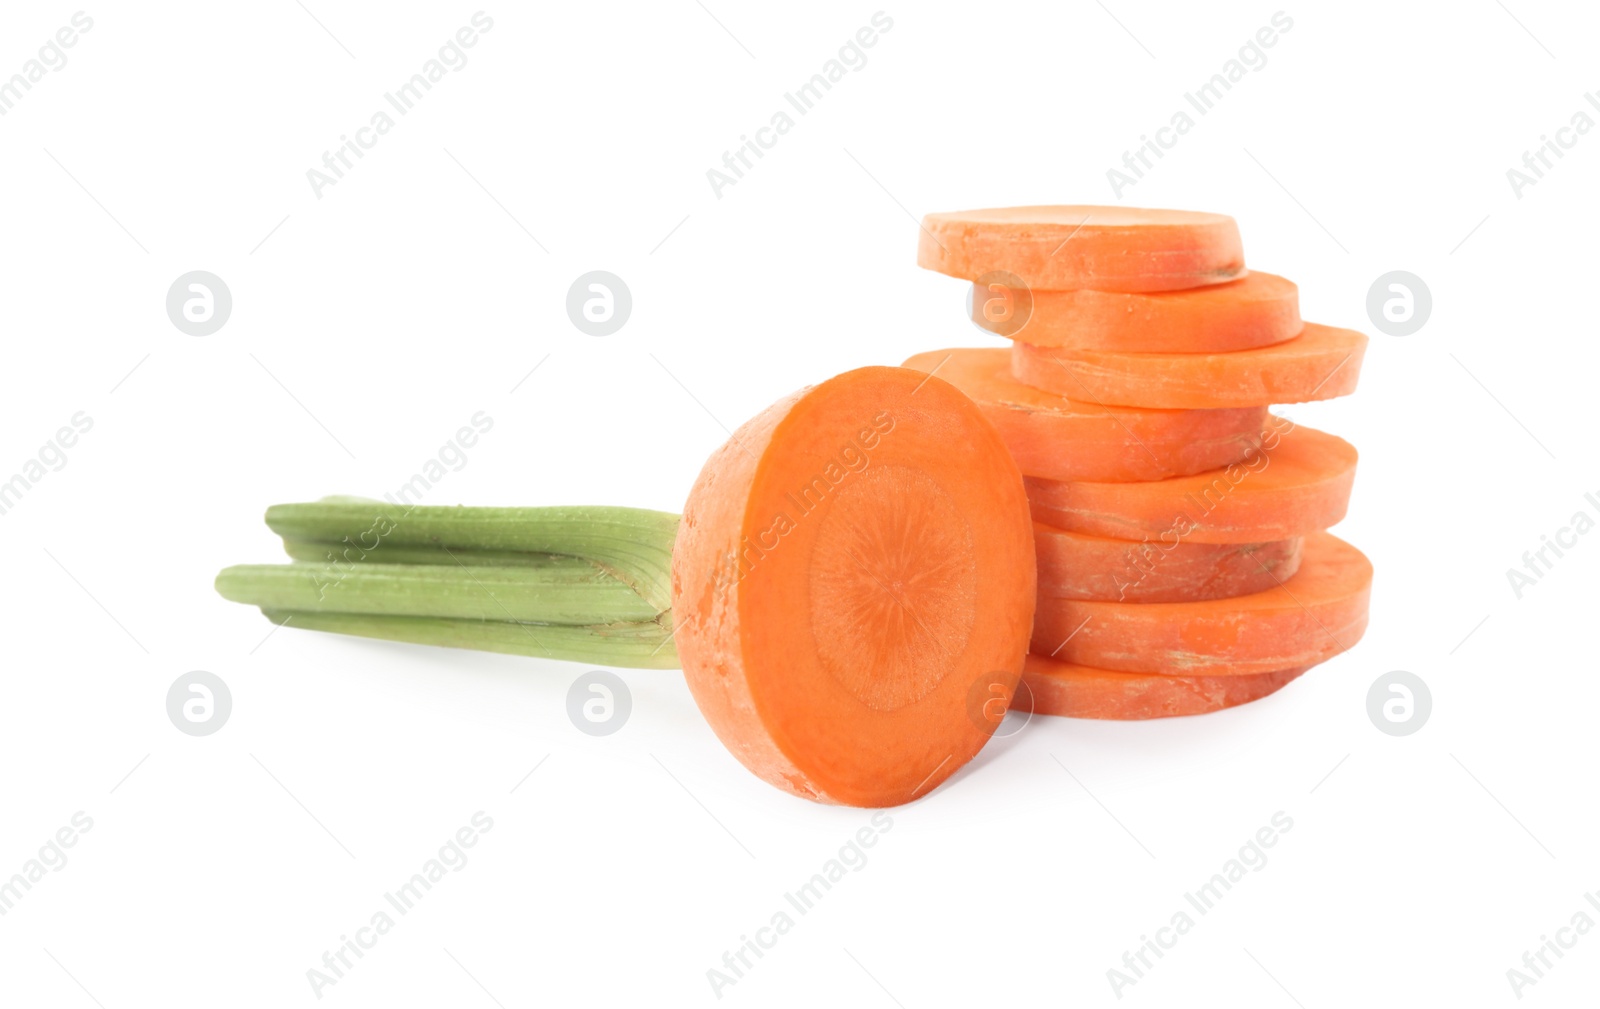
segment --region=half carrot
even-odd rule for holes
[[[871,807],[903,803],[926,793],[971,758],[990,736],[967,712],[972,685],[991,678],[1009,695],[1019,677],[1035,604],[1035,576],[1031,526],[1019,472],[992,425],[969,399],[940,379],[909,369],[863,368],[786,397],[745,425],[706,463],[687,501],[673,555],[672,586],[678,650],[692,694],[717,735],[749,770],[782,789],[819,801]]]
[[[1013,707],[1030,713],[1110,720],[1141,720],[1201,714],[1246,704],[1276,692],[1307,671],[1307,667],[1264,673],[1228,676],[1182,676],[1120,672],[1075,665],[1035,654],[1028,655]]]
[[[1132,540],[1154,539],[1161,543],[1257,543],[1287,539],[1330,527],[1345,516],[1355,475],[1358,454],[1352,445],[1337,437],[1273,416],[1261,446],[1241,462],[1223,469],[1157,481],[1134,483],[1052,481],[1029,477],[1025,481],[1035,521],[1076,532]]]
[[[1373,568],[1361,551],[1325,532],[1306,537],[1299,572],[1270,590],[1236,598],[1170,603],[1132,603],[1052,599],[1038,609],[1031,650],[1062,660],[1109,670],[1189,676],[1238,676],[1315,665],[1353,646],[1365,632]]]
[[[973,282],[994,271],[1010,272],[1033,290],[1169,291],[1233,280],[1245,271],[1242,243],[1235,220],[1224,215],[1186,211],[1086,205],[1013,207],[925,215],[919,240],[918,265]]]
[[[974,400],[993,423],[1024,474],[1057,480],[1143,481],[1158,480],[1220,468],[1239,462],[1258,446],[1267,415],[1265,406],[1225,410],[1149,410],[1106,406],[1056,395],[1024,384],[1010,375],[1008,350],[1002,348],[956,348],[913,355],[903,366],[938,375]]]
[[[1206,353],[1244,350],[1280,343],[1298,335],[1303,327],[1298,305],[1298,287],[1292,282],[1272,274],[1253,271],[1239,279],[1189,290],[1154,293],[1118,293],[1094,290],[1015,292],[1000,280],[974,284],[971,319],[982,328],[1038,346],[1134,352]]]
[[[1224,353],[1133,353],[1075,348],[1047,348],[1017,341],[1012,348],[1012,372],[1021,382],[1059,394],[1130,407],[1174,409],[1217,409],[1304,402],[1346,396],[1355,389],[1368,338],[1360,332],[1308,323],[1297,337],[1274,345]]]
[[[1301,561],[1302,540],[1298,537],[1273,542],[1216,544],[1180,542],[1170,544],[1148,538],[1139,542],[1088,535],[1034,523],[1040,607],[1052,599],[1096,600],[1130,602],[1170,602],[1225,598],[1263,591],[1296,574]]]

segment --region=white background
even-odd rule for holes
[[[678,510],[704,458],[744,419],[801,384],[943,346],[996,343],[962,319],[963,284],[915,268],[916,216],[976,206],[1115,201],[1105,174],[1280,9],[1270,4],[1001,3],[886,6],[894,28],[746,177],[716,199],[704,174],[870,20],[876,5],[661,2],[487,7],[495,27],[339,184],[315,196],[305,174],[471,19],[475,5],[285,1],[245,5],[124,3],[86,11],[94,26],[0,121],[0,330],[5,348],[0,477],[10,477],[80,409],[95,427],[0,522],[5,624],[0,877],[15,872],[80,809],[95,825],[0,922],[0,1004],[77,1006],[313,1005],[307,973],[479,809],[495,824],[454,872],[321,999],[326,1005],[714,1005],[708,973],[869,820],[865,811],[814,806],[762,784],[722,750],[675,672],[628,672],[634,716],[618,735],[591,739],[568,723],[564,698],[581,666],[281,631],[211,591],[217,569],[280,556],[260,517],[266,504],[398,488],[477,410],[496,426],[427,498],[432,504],[618,503]],[[1505,574],[1600,491],[1594,448],[1596,130],[1518,199],[1505,172],[1587,104],[1600,28],[1593,8],[1535,0],[1458,4],[1347,3],[1285,8],[1295,26],[1121,203],[1223,211],[1239,219],[1250,264],[1297,280],[1306,317],[1373,335],[1357,395],[1288,413],[1352,440],[1363,454],[1350,516],[1337,530],[1375,561],[1372,627],[1362,644],[1259,705],[1198,718],[1135,725],[1037,718],[917,804],[892,811],[893,830],[720,1001],[757,1005],[1116,1004],[1107,974],[1280,809],[1293,830],[1121,1000],[1143,1006],[1511,1005],[1507,972],[1599,890],[1594,627],[1600,536],[1587,536],[1519,601]],[[1415,272],[1432,288],[1433,318],[1413,337],[1384,337],[1366,320],[1367,287],[1394,268]],[[168,285],[195,268],[217,273],[233,291],[233,317],[212,337],[180,334],[163,310]],[[625,278],[635,311],[614,337],[583,337],[564,314],[566,287],[593,268]],[[167,686],[193,668],[223,677],[235,708],[220,733],[191,739],[167,721]],[[1373,679],[1401,668],[1428,682],[1435,711],[1415,736],[1382,735],[1364,709]],[[78,8],[34,2],[0,11],[0,77],[16,73]],[[1587,934],[1522,1001],[1571,1006],[1600,983],[1600,934]]]

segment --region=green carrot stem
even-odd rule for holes
[[[600,570],[598,563],[580,558],[546,553],[458,548],[447,550],[441,546],[406,546],[390,543],[384,545],[382,549],[362,550],[347,543],[296,539],[283,539],[285,553],[294,561],[340,566],[355,564],[396,564],[465,566],[472,567],[514,567],[547,566],[559,562]]]
[[[658,612],[626,585],[580,558],[549,558],[535,567],[471,567],[459,565],[405,564],[328,565],[324,564],[245,565],[226,568],[216,578],[216,590],[227,599],[263,608],[334,613],[456,618],[480,621],[530,622],[575,625],[654,621]]]
[[[406,507],[383,502],[334,499],[314,503],[279,505],[267,509],[266,524],[286,540],[339,543],[359,554],[374,554],[388,546],[437,548],[452,553],[457,549],[569,555],[593,561],[632,589],[659,613],[670,608],[670,561],[679,517],[670,513],[610,506],[515,508],[427,506]]]
[[[274,622],[286,626],[436,646],[462,648],[633,668],[678,668],[679,663],[669,628],[654,622],[626,623],[595,626],[574,626],[483,621],[429,617],[352,614],[265,609],[262,613]]]

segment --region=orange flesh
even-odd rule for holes
[[[1307,671],[1305,667],[1259,674],[1199,677],[1119,672],[1080,666],[1031,653],[1027,658],[1014,707],[1037,714],[1116,720],[1137,720],[1201,714],[1248,703],[1274,693]]]
[[[1051,526],[1092,535],[1132,540],[1154,539],[1162,543],[1261,543],[1300,536],[1335,525],[1346,513],[1357,462],[1356,450],[1342,439],[1273,416],[1262,445],[1239,464],[1216,471],[1146,483],[1066,482],[1029,478],[1025,480],[1035,520]]]
[[[1302,543],[1300,537],[1265,543],[1214,544],[1179,542],[1174,545],[1151,539],[1140,542],[1087,535],[1034,523],[1040,609],[1054,599],[1094,600],[1131,602],[1171,602],[1226,598],[1263,591],[1296,574],[1301,563]]]
[[[1072,348],[1134,352],[1208,353],[1245,350],[1282,343],[1302,331],[1297,285],[1277,275],[1253,271],[1238,280],[1190,290],[1143,294],[1088,290],[1007,292],[975,283],[971,314],[974,322],[985,329],[1041,347]]]
[[[789,396],[745,425],[707,461],[686,504],[673,556],[673,602],[677,645],[691,693],[713,729],[738,759],[764,780],[810,800],[859,806],[905,803],[933,789],[978,752],[993,730],[968,714],[972,685],[991,680],[1009,696],[1020,674],[1033,615],[1035,579],[1031,524],[1019,473],[993,428],[972,402],[938,378],[907,369],[863,368]]]
[[[1299,336],[1274,345],[1225,353],[1133,353],[1073,348],[1047,348],[1017,341],[1012,348],[1012,372],[1020,381],[1048,391],[1121,406],[1174,409],[1210,409],[1292,403],[1329,399],[1354,391],[1368,338],[1359,332],[1307,323]]]
[[[955,348],[914,355],[903,366],[932,373],[951,383],[976,402],[997,429],[1023,474],[1050,479],[1121,482],[1159,480],[1225,467],[1243,459],[1260,444],[1267,407],[1195,411],[1130,409],[1077,401],[1025,385],[1010,376],[1008,351],[1003,348]]]
[[[1140,603],[1052,600],[1038,610],[1031,649],[1060,660],[1109,670],[1187,676],[1240,676],[1315,665],[1355,645],[1366,628],[1373,567],[1359,550],[1325,532],[1306,537],[1300,570],[1281,585],[1260,593],[1228,599],[1164,603]]]
[[[1242,242],[1234,219],[1221,214],[1106,206],[1033,206],[925,215],[919,237],[918,266],[974,282],[992,271],[1008,271],[1033,290],[1072,290],[1088,288],[1105,291],[1146,292],[1186,289],[1234,279],[1244,273]]]

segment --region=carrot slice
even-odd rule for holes
[[[1029,653],[1013,707],[1036,714],[1115,720],[1139,720],[1201,714],[1246,704],[1276,692],[1307,671],[1308,666],[1266,673],[1228,676],[1178,676],[1110,671],[1068,663]]]
[[[973,282],[994,271],[1010,272],[1033,290],[1070,290],[1088,288],[1107,291],[1146,292],[1186,289],[1233,279],[1244,273],[1242,242],[1234,219],[1224,215],[1186,211],[1130,208],[1117,206],[1028,206],[925,215],[919,240],[918,265]]]
[[[1253,271],[1242,278],[1205,287],[1160,293],[1120,293],[1092,290],[1011,292],[1002,281],[974,284],[971,319],[982,328],[1038,346],[1133,352],[1211,353],[1245,350],[1281,343],[1298,335],[1303,327],[1298,304],[1298,287],[1292,282],[1272,274]]]
[[[862,368],[793,394],[744,425],[706,463],[687,501],[673,553],[672,594],[678,652],[694,699],[722,742],[754,773],[784,790],[821,802],[878,807],[906,802],[930,790],[970,759],[990,737],[967,710],[973,683],[991,679],[1010,694],[1021,672],[1036,597],[1031,523],[1019,473],[995,430],[975,405],[951,385],[915,370]]]
[[[1170,602],[1226,598],[1261,592],[1296,574],[1301,563],[1302,541],[1299,537],[1264,543],[1215,544],[1182,542],[1168,543],[1148,538],[1139,542],[1088,535],[1036,523],[1034,528],[1040,607],[1051,599],[1099,600],[1129,602]]]
[[[1269,346],[1216,354],[1182,353],[1138,353],[1070,348],[1049,348],[1018,342],[1012,346],[1012,373],[1023,383],[1060,394],[1131,407],[1182,409],[1230,408],[1323,400],[1350,394],[1356,386],[1368,337],[1355,331],[1307,323],[1298,337]]]
[[[1053,481],[1030,477],[1024,479],[1035,520],[1052,526],[1092,535],[1133,540],[1153,538],[1162,543],[1257,543],[1286,539],[1331,527],[1346,514],[1357,463],[1356,449],[1342,439],[1274,416],[1268,425],[1261,448],[1251,452],[1244,461],[1223,469],[1158,481],[1135,483]]]
[[[1228,599],[1162,603],[1049,600],[1037,610],[1032,649],[1065,661],[1111,670],[1191,676],[1244,675],[1314,665],[1353,646],[1365,631],[1373,568],[1358,549],[1325,532],[1306,536],[1300,570],[1281,585],[1259,593]]]
[[[913,355],[903,366],[939,375],[974,400],[998,430],[1023,474],[1057,480],[1148,481],[1202,472],[1238,463],[1260,444],[1262,428],[1267,418],[1266,407],[1198,411],[1130,409],[1077,401],[1022,384],[1010,374],[1008,350],[1001,348],[956,348]]]

